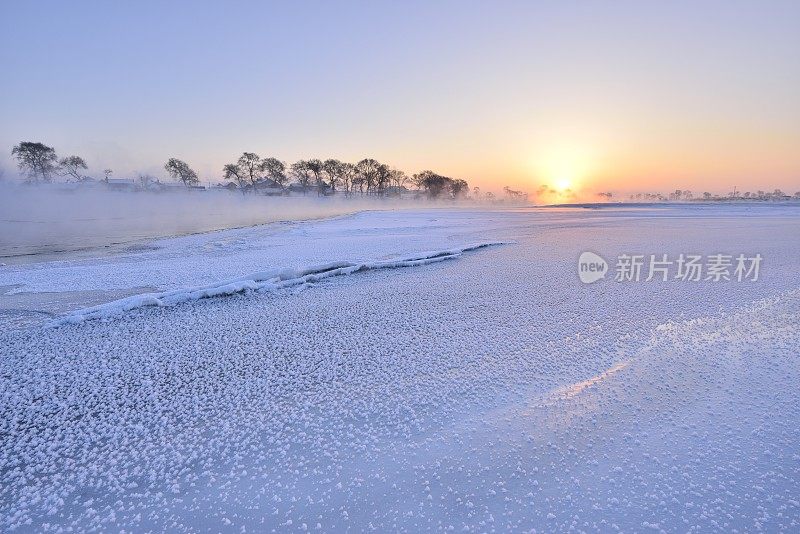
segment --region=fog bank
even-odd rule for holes
[[[295,221],[343,215],[367,209],[392,209],[434,204],[426,201],[364,197],[321,197],[313,196],[269,197],[236,193],[222,190],[165,192],[161,193],[110,191],[102,189],[81,189],[69,190],[53,186],[34,187],[0,184],[0,263],[17,263],[50,260],[83,253],[94,255],[100,250],[112,252],[143,245],[149,239],[284,221]]]

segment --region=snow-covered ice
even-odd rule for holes
[[[201,299],[232,295],[238,293],[256,291],[261,292],[274,291],[296,286],[305,287],[326,278],[382,269],[421,266],[457,258],[463,253],[503,243],[499,242],[487,242],[467,245],[451,249],[418,253],[389,260],[366,262],[334,262],[302,268],[287,268],[255,273],[205,286],[150,293],[139,294],[95,306],[74,311],[63,317],[51,321],[49,326],[57,326],[67,323],[73,323],[94,319],[107,319],[135,309],[150,306],[172,306]]]
[[[154,241],[147,249],[97,258],[0,267],[0,305],[6,318],[29,313],[31,322],[4,321],[0,341],[0,527],[4,530],[248,531],[363,530],[555,531],[798,531],[800,518],[800,210],[791,206],[671,206],[646,208],[372,211],[323,221],[262,226]],[[619,254],[760,253],[764,259],[758,282],[600,282],[586,286],[577,279],[576,260],[587,249],[611,259]],[[38,308],[44,296],[61,295],[56,306]],[[127,306],[152,299],[169,306]],[[349,276],[329,276],[338,269],[360,271]],[[474,244],[504,243],[461,253]],[[402,269],[355,267],[406,266]]]

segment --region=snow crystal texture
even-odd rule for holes
[[[800,523],[800,307],[800,213],[790,208],[686,207],[642,209],[371,212],[334,220],[227,231],[159,241],[155,249],[98,258],[0,268],[7,299],[69,293],[75,306],[58,313],[55,329],[42,322],[0,331],[0,529],[23,531],[440,531],[799,531]],[[612,257],[622,253],[761,253],[765,260],[758,283],[662,282],[580,284],[574,263],[584,249]],[[508,243],[464,254],[467,243]],[[111,291],[132,291],[131,300],[103,297]],[[87,291],[100,302],[85,307]]]

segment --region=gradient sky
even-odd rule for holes
[[[541,183],[566,182],[585,190],[640,191],[760,189],[800,190],[800,1],[583,2],[214,2],[86,1],[32,2],[0,0],[0,165],[12,169],[11,147],[21,140],[39,140],[56,147],[60,155],[82,154],[95,174],[110,166],[118,176],[133,172],[159,172],[169,156],[185,159],[207,180],[218,179],[221,167],[245,150],[290,161],[310,157],[334,157],[351,161],[370,156],[412,173],[427,168],[496,190],[505,185],[532,191]]]

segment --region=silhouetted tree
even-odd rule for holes
[[[355,164],[349,163],[342,163],[340,169],[340,180],[344,189],[346,194],[350,195],[352,191],[351,190],[353,180],[357,173]]]
[[[301,187],[305,195],[313,177],[313,174],[306,160],[299,160],[291,165],[291,173],[294,178]]]
[[[332,192],[336,192],[337,185],[343,181],[342,173],[344,164],[340,161],[335,159],[326,159],[322,165],[322,172],[331,188]]]
[[[50,147],[38,142],[22,142],[12,148],[12,155],[16,158],[20,170],[26,177],[28,182],[36,182],[40,181],[49,182],[52,180],[52,175],[56,170],[57,157],[54,148]]]
[[[326,186],[324,179],[323,166],[324,166],[322,160],[317,159],[306,160],[306,166],[317,188],[318,195],[322,195]]]
[[[397,194],[399,195],[404,185],[409,179],[405,172],[397,169],[392,169],[390,172],[390,180],[392,185],[396,190]]]
[[[417,190],[422,191],[424,188],[424,181],[427,174],[424,174],[432,171],[421,171],[423,172],[413,174],[410,180]]]
[[[469,189],[468,183],[462,179],[451,179],[450,184],[450,189],[452,194],[454,198],[459,198],[464,196],[468,193]]]
[[[377,194],[384,195],[391,182],[391,170],[389,166],[385,164],[379,163],[375,171],[375,186]]]
[[[455,179],[440,175],[430,170],[426,170],[414,175],[411,179],[412,183],[416,185],[418,189],[424,190],[429,198],[439,198],[443,197],[454,198],[459,198],[467,195],[469,191],[469,185],[464,179]]]
[[[273,157],[263,159],[261,166],[267,177],[274,181],[280,186],[284,186],[288,180],[286,173],[286,165],[281,161]]]
[[[239,187],[243,194],[247,193],[245,187],[246,187],[248,180],[247,176],[242,174],[241,170],[237,164],[226,164],[223,168],[224,177],[226,180],[235,182]]]
[[[248,185],[252,187],[253,192],[255,192],[256,185],[261,176],[264,171],[264,163],[258,155],[253,153],[244,152],[240,157],[235,164],[228,164],[223,167],[224,177],[228,180],[232,180],[236,182],[244,194]]]
[[[448,178],[428,170],[420,172],[417,179],[430,198],[439,198],[444,191],[448,190],[451,180]]]
[[[379,164],[375,159],[367,158],[360,161],[356,164],[356,181],[358,185],[360,193],[363,195],[365,185],[368,193],[372,190],[376,183]]]
[[[174,158],[170,158],[164,168],[169,173],[172,178],[181,182],[187,187],[199,183],[198,177],[195,171],[190,168],[188,164],[181,160]]]
[[[362,196],[364,193],[364,186],[366,182],[364,177],[356,171],[352,179],[352,191],[353,195],[358,190]]]
[[[59,160],[59,170],[63,176],[68,176],[79,182],[84,180],[86,178],[79,173],[81,169],[85,170],[88,168],[83,158],[74,155],[63,158]]]
[[[503,187],[504,192],[509,199],[517,201],[522,200],[527,200],[528,194],[522,191],[514,190],[507,186]],[[548,195],[559,194],[556,190],[546,185],[542,185],[537,192],[538,195]]]
[[[240,157],[237,164],[242,174],[248,180],[255,190],[256,183],[260,178],[263,171],[263,166],[260,156],[254,153],[249,153],[245,152]]]

